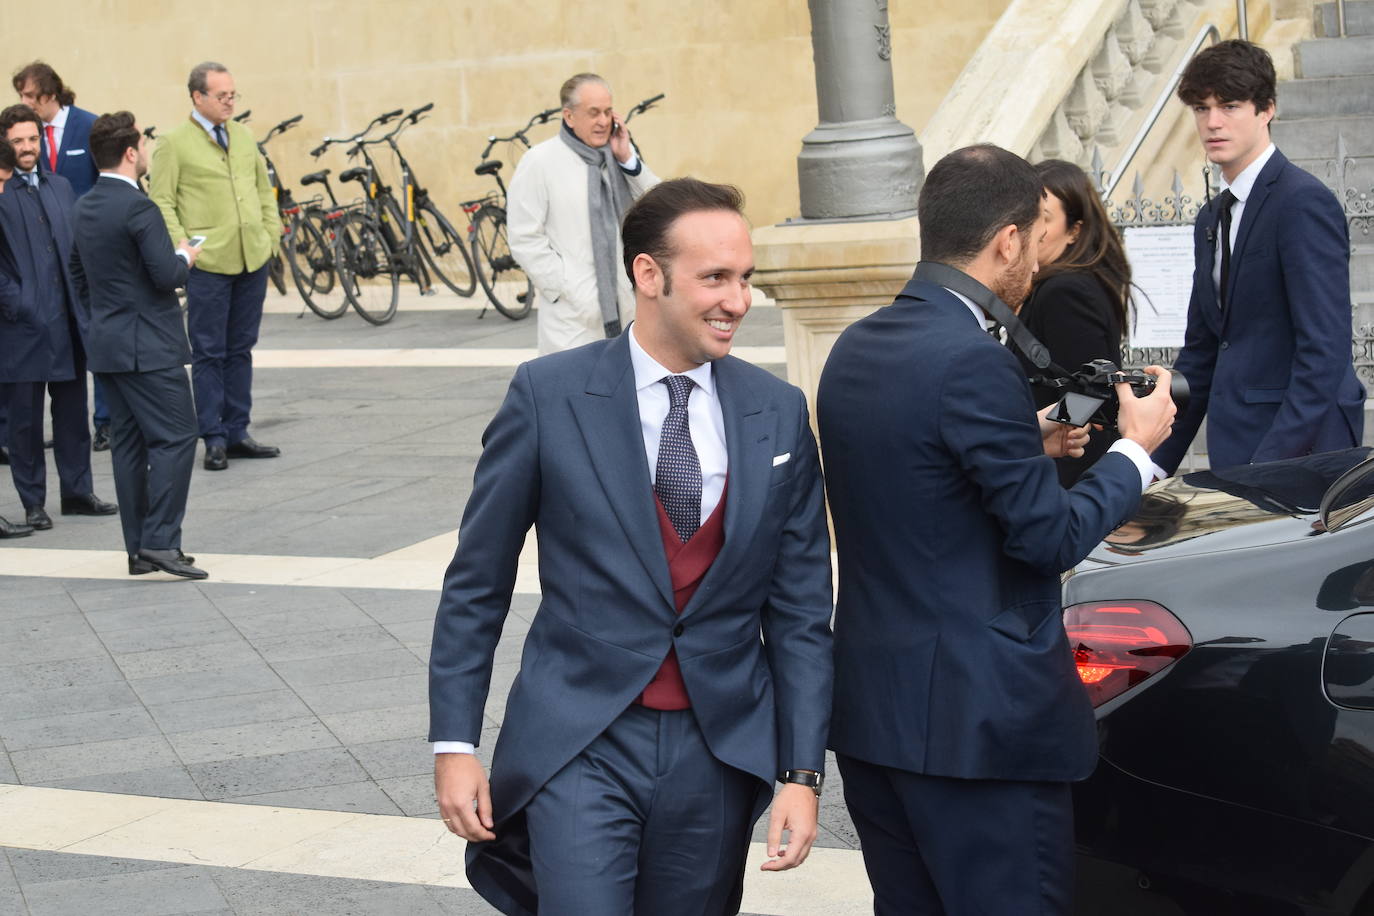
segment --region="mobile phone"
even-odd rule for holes
[[[623,123],[618,119],[613,119],[612,135],[619,135],[623,129]]]
[[[192,247],[201,247],[206,240],[207,237],[203,235],[193,235],[188,240],[188,244]]]

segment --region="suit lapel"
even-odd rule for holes
[[[1233,292],[1236,288],[1246,244],[1256,223],[1261,217],[1261,210],[1270,193],[1270,186],[1277,178],[1287,160],[1276,149],[1257,177],[1245,202],[1235,244],[1232,250],[1229,266],[1227,285],[1228,290]],[[1222,325],[1224,329],[1233,308],[1227,308],[1227,314],[1222,316]]]
[[[776,442],[776,410],[765,409],[758,393],[748,382],[741,362],[733,357],[727,357],[714,363],[715,385],[723,416],[728,460],[724,541],[720,551],[693,597],[683,611],[684,617],[710,598],[716,583],[727,580],[748,550],[765,508],[769,493],[769,479]]]
[[[627,339],[623,333],[602,350],[584,391],[570,395],[572,410],[583,435],[588,455],[610,506],[643,567],[670,608],[674,607],[672,587],[652,495],[652,485],[646,459]]]

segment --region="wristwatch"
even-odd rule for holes
[[[798,784],[810,787],[818,798],[821,796],[824,777],[821,773],[808,770],[798,770],[790,769],[783,772],[779,777],[779,782],[786,784]]]

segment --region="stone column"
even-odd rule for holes
[[[921,149],[913,130],[895,118],[888,0],[809,0],[820,124],[804,138],[798,162],[801,214],[804,219],[838,219],[910,216],[914,211],[923,172]]]

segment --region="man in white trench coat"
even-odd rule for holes
[[[560,92],[563,122],[560,134],[533,147],[520,161],[509,188],[507,217],[510,249],[536,289],[538,348],[541,356],[617,335],[634,318],[634,297],[622,264],[620,219],[633,201],[660,181],[639,156],[623,123],[614,113],[610,86],[597,74],[580,73],[565,81]]]

